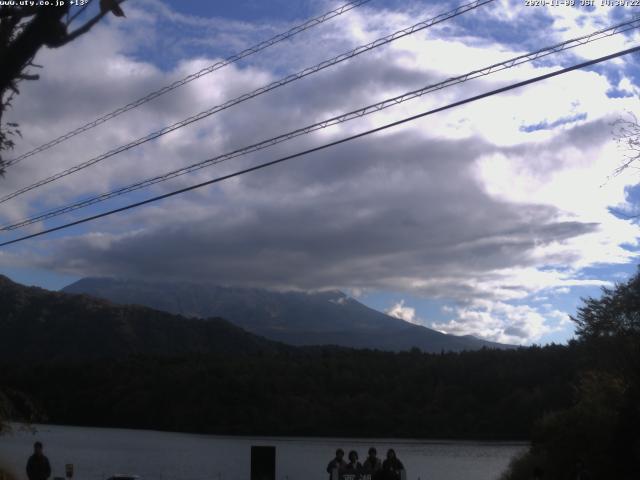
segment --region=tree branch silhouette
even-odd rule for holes
[[[117,16],[124,16],[120,6],[125,0],[101,0],[99,12],[71,32],[68,28],[71,22],[87,9],[88,3],[77,7],[77,11],[72,16],[69,2],[59,6],[0,6],[0,175],[4,175],[3,151],[11,150],[14,146],[15,137],[20,135],[16,124],[2,123],[2,116],[11,106],[11,102],[20,92],[18,86],[19,82],[39,80],[40,76],[31,72],[30,68],[39,66],[33,64],[33,59],[42,47],[58,48],[68,44],[88,32],[110,12]]]

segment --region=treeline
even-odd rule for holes
[[[426,354],[416,350],[403,353],[316,347],[248,355],[193,355],[177,357],[135,357],[124,360],[62,361],[51,363],[6,363],[0,366],[4,386],[24,393],[37,404],[49,422],[64,424],[140,428],[219,434],[355,436],[446,438],[529,439],[534,420],[550,412],[569,407],[573,401],[573,383],[582,360],[580,346],[574,345],[438,354]]]

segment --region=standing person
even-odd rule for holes
[[[377,479],[382,468],[382,464],[381,460],[377,456],[377,451],[374,447],[370,447],[368,451],[368,456],[362,465],[363,469],[365,475],[367,475],[372,479]]]
[[[347,466],[344,460],[344,451],[340,448],[338,448],[335,453],[335,458],[331,461],[329,463],[326,470],[329,475],[329,480],[333,480],[333,472],[335,471],[337,472]],[[336,477],[337,479],[337,474]]]
[[[358,455],[355,450],[351,450],[348,455],[349,462],[344,468],[344,470],[353,473],[360,473],[362,469],[362,465],[358,460]]]
[[[38,441],[34,443],[34,453],[29,457],[26,468],[27,474],[29,480],[47,480],[51,474],[51,467],[48,459],[43,452],[43,446],[41,442]]]
[[[375,447],[370,447],[368,451],[368,456],[363,464],[363,468],[367,470],[372,472],[376,472],[382,469],[382,464],[381,460],[377,456],[377,451]]]
[[[397,458],[394,450],[390,448],[387,452],[387,456],[386,460],[382,463],[383,478],[386,480],[402,480],[405,469],[401,461]]]

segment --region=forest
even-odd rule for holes
[[[366,351],[321,347],[255,355],[205,355],[174,357],[137,357],[128,359],[3,365],[4,382],[14,390],[24,392],[37,403],[49,422],[76,425],[110,426],[230,434],[385,436],[398,437],[528,439],[534,419],[550,411],[569,406],[572,400],[571,382],[575,380],[580,356],[578,346],[548,346],[507,351],[487,350],[463,353],[425,354],[417,350],[401,353]]]

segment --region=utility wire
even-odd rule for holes
[[[115,155],[128,150],[179,129],[243,102],[280,87],[288,84],[369,51],[389,43],[460,15],[485,4],[490,3],[495,0],[476,0],[430,19],[376,40],[368,44],[359,47],[288,76],[221,104],[143,137],[53,175],[5,196],[0,199],[1,204],[22,194],[72,174],[102,161]]]
[[[624,50],[605,56],[523,81],[519,82],[434,109],[415,115],[375,128],[303,151],[219,177],[194,185],[105,212],[15,239],[0,243],[0,247],[5,246],[88,222],[97,219],[128,210],[187,192],[255,171],[341,144],[363,137],[440,112],[534,83],[622,56],[639,51],[640,45],[632,48]]]
[[[422,96],[426,94],[528,62],[616,34],[640,27],[640,16],[628,21],[573,39],[529,53],[522,55],[434,84],[346,113],[327,119],[257,143],[220,155],[153,177],[67,205],[43,212],[11,224],[6,224],[0,227],[0,231],[10,231],[86,207],[144,188],[241,156],[258,151],[303,135],[338,124],[362,117]]]
[[[284,32],[274,36],[237,54],[232,55],[221,61],[215,63],[172,83],[152,92],[145,96],[96,119],[17,157],[6,162],[5,168],[14,165],[27,158],[59,144],[71,138],[106,122],[128,111],[138,107],[150,101],[174,90],[184,85],[240,60],[293,37],[297,34],[312,28],[340,15],[371,1],[372,0],[355,0],[347,3],[333,10],[311,19]],[[71,19],[69,23],[90,4],[86,3]]]

